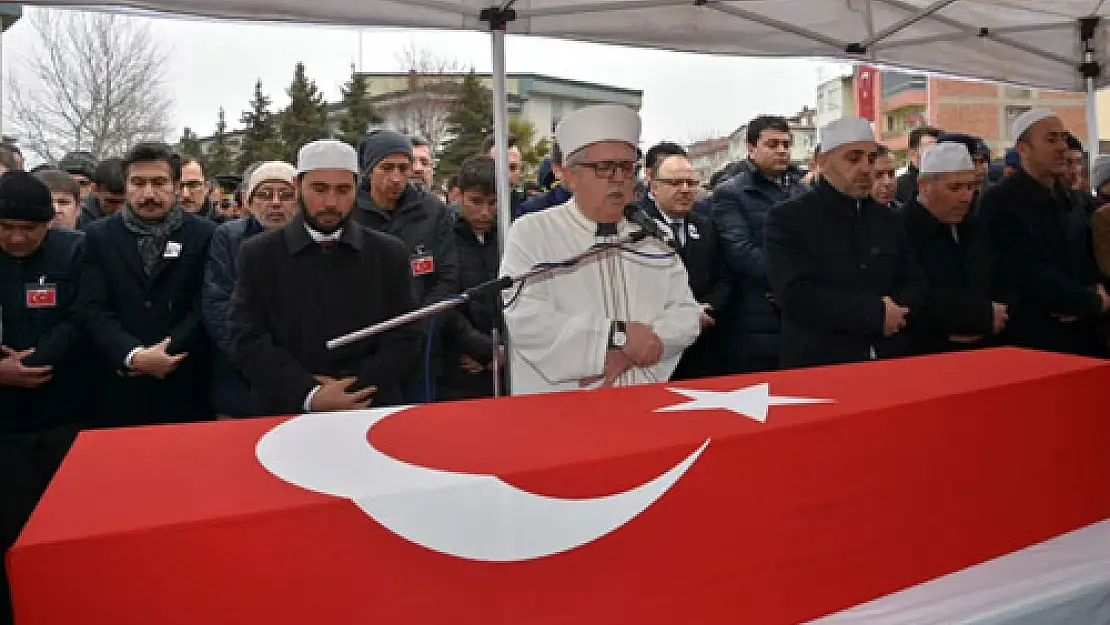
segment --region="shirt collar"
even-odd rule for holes
[[[333,233],[325,235],[310,227],[304,220],[303,216],[298,215],[294,220],[283,228],[288,250],[292,253],[298,253],[313,243],[324,241],[337,241],[345,244],[356,250],[361,250],[364,242],[364,236],[359,226],[349,221],[345,226]]]

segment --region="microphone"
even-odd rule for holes
[[[665,243],[672,249],[677,249],[677,243],[673,238],[668,238],[660,226],[658,222],[649,215],[640,207],[634,204],[627,204],[623,210],[624,217],[638,226],[649,235],[654,237]]]

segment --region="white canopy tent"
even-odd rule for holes
[[[508,132],[505,88],[504,37],[506,33],[712,54],[764,57],[816,57],[867,62],[889,66],[1088,94],[1088,122],[1092,154],[1097,152],[1094,91],[1110,83],[1110,77],[1100,71],[1107,59],[1107,27],[1110,5],[1106,0],[502,0],[498,5],[485,0],[189,0],[111,0],[102,5],[149,11],[236,20],[491,31],[496,132],[500,138]],[[508,185],[504,141],[498,142],[502,235],[508,224]],[[36,5],[89,7],[87,0],[35,0]]]
[[[1094,91],[1110,83],[1110,77],[1101,71],[1107,59],[1108,0],[499,0],[351,0],[110,0],[93,8],[86,0],[34,0],[35,5],[100,9],[110,7],[233,20],[487,31],[491,33],[494,106],[498,161],[499,232],[503,243],[510,222],[509,189],[506,152],[507,118],[504,35],[517,34],[710,54],[761,57],[813,57],[857,61],[902,68],[1088,94],[1088,124],[1092,159],[1099,149]]]

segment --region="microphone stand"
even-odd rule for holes
[[[528,271],[517,276],[503,276],[474,286],[457,295],[353,332],[328,340],[326,344],[327,349],[334,350],[359,341],[441,313],[469,302],[479,296],[487,293],[504,291],[538,276],[555,270],[573,267],[613,249],[618,249],[631,243],[636,243],[650,236],[646,230],[640,230],[615,241],[595,244],[583,252],[559,262],[538,264]],[[495,396],[500,396],[500,385],[497,377],[500,372],[497,363],[498,342],[495,337],[493,349]],[[498,331],[492,336],[497,337]]]

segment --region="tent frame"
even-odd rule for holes
[[[692,0],[695,5],[761,24],[770,28],[816,41],[829,47],[831,55],[839,57],[847,55],[863,61],[875,59],[873,51],[945,41],[982,38],[1074,68],[1085,81],[1087,102],[1088,152],[1091,166],[1099,153],[1095,84],[1102,72],[1095,45],[1095,37],[1100,20],[1096,15],[1078,20],[1083,57],[1079,62],[1013,39],[1009,35],[1032,31],[1075,28],[1077,24],[1068,22],[1044,25],[991,29],[978,27],[938,14],[943,9],[961,0],[936,0],[926,7],[919,9],[900,0],[863,0],[869,37],[857,42],[841,41],[818,32],[758,14],[719,0]],[[499,251],[503,254],[512,217],[511,194],[508,175],[508,114],[505,57],[505,36],[510,22],[531,17],[637,10],[690,3],[686,0],[642,0],[616,5],[604,2],[570,7],[551,7],[517,12],[513,7],[515,0],[503,0],[499,6],[482,9],[478,19],[487,25],[491,38],[492,72],[498,214]],[[887,43],[890,37],[925,19],[956,29],[954,33]],[[872,8],[874,1],[907,12],[906,17],[876,32],[873,25]],[[409,0],[428,8],[459,13],[458,8],[438,0]],[[511,369],[508,376],[511,391]]]

